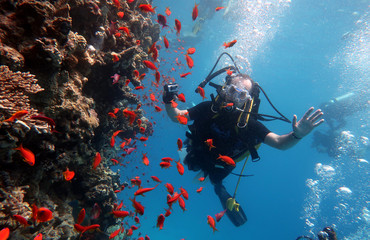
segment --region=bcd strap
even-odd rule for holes
[[[260,160],[260,158],[256,149],[255,146],[249,143],[248,146],[249,151],[252,159],[252,162],[256,162]]]

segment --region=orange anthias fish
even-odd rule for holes
[[[114,132],[111,138],[110,142],[110,146],[113,147],[114,147],[115,143],[115,138],[121,131],[122,133],[122,130],[118,130]]]
[[[215,220],[213,219],[214,218],[208,215],[207,218],[207,222],[213,230],[213,232],[218,231],[215,226]]]
[[[63,175],[66,181],[70,181],[74,178],[75,174],[75,172],[73,171],[69,171],[68,167],[67,170],[63,172]]]
[[[225,8],[226,7],[216,7],[215,11],[218,11]]]
[[[159,84],[161,75],[160,74],[158,71],[156,71],[155,76],[156,83]]]
[[[187,54],[185,56],[187,64],[190,69],[194,66],[194,62],[192,58]]]
[[[229,69],[226,70],[227,75],[231,76],[233,72]]]
[[[185,99],[185,97],[183,93],[182,93],[177,96],[179,100],[179,101],[183,102],[187,101]]]
[[[188,193],[184,188],[180,187],[180,190],[183,197],[187,200],[188,200]]]
[[[141,215],[145,214],[144,213],[144,208],[141,204],[141,203],[136,201],[135,198],[133,199],[130,198],[131,202],[132,201],[134,209],[135,207],[135,212],[136,212]]]
[[[198,5],[200,5],[195,3],[195,5],[192,12],[192,20],[195,21],[198,16]]]
[[[121,7],[120,4],[119,0],[113,0],[114,5],[119,9]]]
[[[169,42],[167,38],[165,37],[167,36],[163,36],[163,38],[164,44],[167,49],[169,48]]]
[[[158,185],[158,183],[155,187],[149,188],[141,188],[137,190],[134,194],[135,196],[144,194],[144,193],[154,190]]]
[[[167,162],[161,162],[160,165],[161,168],[168,168],[172,166],[171,163]]]
[[[9,228],[3,228],[0,232],[0,238],[1,240],[5,240],[8,239],[10,232]]]
[[[122,19],[124,16],[124,12],[119,12],[118,11],[117,16]]]
[[[37,213],[36,220],[39,222],[45,222],[50,221],[53,217],[52,213],[49,209],[42,207],[40,208],[38,208]]]
[[[178,151],[182,151],[183,142],[182,141],[179,137],[177,141]]]
[[[233,159],[232,158],[225,155],[223,155],[219,154],[219,157],[216,159],[219,159],[227,164],[235,167],[236,165]]]
[[[160,230],[163,229],[164,219],[165,221],[165,216],[162,214],[160,214],[157,219],[157,225],[156,225]]]
[[[86,212],[84,208],[82,209],[81,209],[78,215],[77,220],[77,224],[81,224],[83,221],[86,215]]]
[[[201,187],[197,189],[196,192],[199,193],[203,190],[203,187]]]
[[[28,112],[27,110],[21,110],[19,111],[18,111],[11,116],[11,117],[7,119],[2,121],[3,122],[12,122],[17,119],[21,118],[29,113]]]
[[[130,34],[130,32],[128,28],[126,27],[119,27],[118,30],[122,30],[129,36],[127,37],[131,37]]]
[[[187,54],[189,54],[190,55],[195,53],[196,49],[194,48],[188,48],[187,50]]]
[[[143,62],[147,68],[148,68],[152,70],[158,70],[158,69],[154,64],[153,62],[146,60],[143,61]]]
[[[93,164],[93,166],[92,164],[94,170],[96,170],[97,167],[100,163],[102,158],[101,157],[100,153],[98,152],[97,151],[95,158],[94,156]]]
[[[117,211],[113,210],[112,213],[114,216],[114,217],[119,218],[124,218],[130,215],[130,212],[126,211]]]
[[[202,182],[206,179],[204,177],[200,177],[198,180],[201,182]]]
[[[206,146],[209,146],[209,150],[210,152],[212,148],[216,148],[213,144],[213,139],[208,139],[204,142],[208,145]]]
[[[177,115],[176,118],[180,124],[187,125],[188,120],[187,117],[186,117],[182,115]]]
[[[159,178],[155,176],[151,176],[151,177],[153,180],[154,181],[161,183],[162,182]]]
[[[155,106],[155,111],[157,112],[161,112],[162,110],[160,107],[155,105],[154,108]]]
[[[180,35],[181,27],[181,22],[177,19],[175,19],[175,23],[176,35],[179,36]]]
[[[155,9],[156,7],[153,8],[151,4],[141,4],[138,6],[140,10],[146,13],[150,12],[155,13]]]
[[[42,233],[40,233],[32,240],[42,240],[43,239],[42,236],[43,236]]]
[[[30,226],[30,225],[27,220],[27,219],[20,215],[13,215],[12,218],[21,224],[25,227]]]
[[[177,108],[178,104],[173,100],[171,100],[171,107],[173,108]]]
[[[121,229],[122,228],[118,228],[118,229],[111,233],[109,237],[109,239],[113,239],[114,238],[120,233]]]
[[[238,40],[233,40],[233,41],[226,43],[225,43],[222,45],[226,48],[225,49],[233,46],[237,41]]]
[[[22,144],[21,143],[19,147],[14,149],[15,150],[19,150],[20,152],[20,153],[24,159],[24,161],[30,165],[30,166],[34,166],[35,162],[35,156],[29,149],[23,148]]]
[[[143,152],[143,158],[142,158],[144,165],[148,166],[149,164],[149,160],[147,156],[146,155],[147,153],[144,154]]]
[[[191,74],[191,72],[187,72],[189,73],[180,74],[181,79],[182,78],[186,78],[185,77]]]
[[[118,55],[116,54],[112,54],[112,60],[114,63],[119,61],[120,59]]]
[[[184,173],[184,168],[179,159],[177,162],[175,161],[177,164],[177,169],[180,175],[183,175]]]
[[[184,199],[180,196],[178,199],[179,205],[183,211],[186,211],[185,204],[185,203]]]
[[[170,16],[171,14],[170,8],[168,7],[166,7],[165,12],[167,16]]]
[[[222,217],[223,217],[227,210],[226,208],[225,210],[221,211],[221,212],[216,214],[215,217],[216,217],[216,221],[219,222]]]
[[[203,99],[203,101],[206,97],[205,96],[205,92],[203,88],[199,86],[198,85],[197,91],[198,89],[198,92]]]

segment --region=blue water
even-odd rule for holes
[[[149,178],[154,174],[165,183],[172,183],[176,191],[182,185],[189,193],[189,200],[185,202],[187,210],[183,212],[176,202],[171,215],[165,220],[163,231],[155,227],[158,215],[165,212],[167,192],[163,183],[155,190],[137,198],[145,207],[145,213],[141,218],[141,227],[136,233],[148,234],[151,239],[294,239],[302,234],[312,236],[325,226],[335,225],[339,239],[369,239],[369,164],[358,160],[369,160],[369,152],[360,141],[360,136],[369,137],[369,113],[365,111],[352,116],[343,130],[353,135],[352,141],[346,134],[338,145],[343,150],[339,156],[331,157],[312,148],[312,134],[303,139],[297,146],[286,151],[279,151],[266,146],[260,148],[259,153],[262,159],[257,163],[248,162],[246,173],[255,175],[242,180],[237,197],[248,217],[248,223],[238,228],[234,227],[226,215],[216,224],[217,232],[213,233],[207,222],[207,214],[212,216],[223,210],[210,182],[200,183],[192,180],[197,174],[186,170],[183,176],[179,175],[175,167],[161,170],[159,163],[162,157],[178,158],[176,142],[178,138],[184,139],[186,127],[172,122],[163,111],[159,113],[153,111],[153,107],[144,107],[151,122],[155,121],[154,133],[145,144],[139,143],[137,151],[125,159],[131,161],[127,168],[121,170],[123,181],[139,175],[142,179],[144,188],[156,185]],[[192,57],[195,63],[190,76],[180,79],[178,74],[190,71],[186,67],[178,68],[174,63],[176,57],[186,65],[183,54],[173,52],[178,46],[175,34],[167,28],[162,30],[161,36],[166,34],[171,44],[169,51],[161,50],[159,55],[163,59],[159,71],[176,79],[187,99],[186,103],[179,103],[179,109],[185,109],[202,101],[201,97],[194,93],[194,89],[207,75],[218,57],[224,50],[221,44],[237,39],[237,43],[227,51],[235,57],[241,68],[263,87],[276,107],[291,120],[295,113],[299,119],[310,106],[317,108],[323,102],[352,90],[369,89],[369,30],[368,1],[351,1],[339,0],[317,1],[300,0],[292,1],[233,1],[228,15],[224,16],[222,10],[206,21],[198,37],[180,44],[183,48],[196,47],[196,52]],[[173,14],[167,18],[172,29],[175,17],[181,21],[183,28],[179,39],[185,39],[184,34],[194,26],[191,16],[194,3],[190,1],[154,1],[157,13],[164,14],[165,7],[169,6]],[[264,125],[277,134],[289,133],[292,129],[290,124],[276,121]],[[229,192],[233,192],[238,177],[230,176],[225,179],[225,184]],[[128,198],[133,196],[133,190],[126,189],[119,195],[126,205],[132,205]],[[330,166],[336,171],[333,176],[318,171],[318,164]],[[259,112],[275,114],[264,98]],[[141,163],[142,153],[147,153],[151,164],[147,167]],[[226,57],[220,63],[219,68],[231,63]],[[213,90],[208,85],[205,89],[208,100]],[[340,192],[339,187],[348,187],[353,193]],[[205,187],[199,195],[196,190],[201,186]],[[351,146],[357,150],[350,152],[345,150]],[[324,124],[318,127],[324,131],[328,127]],[[317,184],[313,186],[307,183],[317,180]],[[177,71],[168,73],[173,66]]]

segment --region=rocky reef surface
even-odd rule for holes
[[[108,239],[109,235],[103,231],[117,222],[110,214],[117,200],[115,191],[121,188],[120,175],[110,170],[111,159],[115,151],[109,144],[109,139],[115,131],[122,130],[117,134],[121,139],[134,137],[135,133],[140,132],[147,136],[151,135],[152,127],[139,107],[141,103],[130,86],[138,86],[142,83],[133,76],[134,69],[142,73],[147,71],[142,61],[149,58],[146,50],[159,38],[160,26],[152,22],[150,14],[139,11],[138,5],[152,3],[144,0],[126,1],[87,0],[65,0],[47,1],[25,0],[18,1],[0,0],[0,229],[10,228],[10,239],[33,239],[41,232],[45,239]],[[80,234],[74,227],[78,213],[84,207],[88,218],[80,225],[99,224],[101,232]],[[53,218],[47,221],[35,220],[34,206],[47,208],[52,212]],[[15,150],[21,146],[35,154],[35,162],[33,166],[25,162],[20,150]],[[137,119],[141,119],[141,126],[121,112],[125,109],[134,112]],[[92,165],[97,151],[102,155],[102,161],[95,170]],[[75,172],[74,178],[68,182],[62,174],[68,169]],[[9,120],[12,115],[27,110],[26,116]],[[101,211],[97,218],[91,215],[95,204]],[[28,222],[23,225],[16,219],[17,215],[25,218]],[[116,115],[111,114],[115,108],[120,110]],[[132,84],[126,85],[126,79],[130,79]],[[120,75],[112,80],[114,74]]]

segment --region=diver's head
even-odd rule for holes
[[[228,76],[226,79],[226,83],[223,87],[219,93],[220,95],[224,100],[226,102],[230,103],[230,102],[234,103],[235,107],[242,108],[246,102],[250,99],[251,99],[251,95],[250,93],[252,89],[253,83],[251,79],[248,75],[244,74],[237,74],[239,75],[232,76]]]

